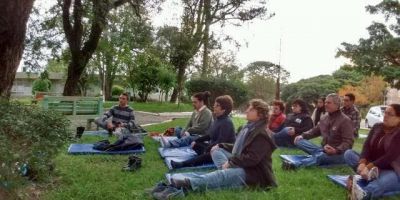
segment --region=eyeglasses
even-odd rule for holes
[[[343,99],[343,101],[347,102],[351,100],[349,99]]]

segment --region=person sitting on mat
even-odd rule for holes
[[[185,129],[184,129],[179,133],[181,138],[169,141],[164,137],[161,136],[161,143],[162,147],[167,148],[173,147],[174,148],[178,147],[187,146],[191,144],[195,140],[201,136],[206,135],[206,132],[210,126],[213,120],[212,116],[212,112],[207,108],[208,100],[210,96],[210,92],[206,91],[207,92],[201,92],[197,93],[192,96],[192,103],[195,110],[192,114],[190,120],[187,125]]]
[[[233,102],[232,98],[228,95],[224,95],[216,98],[213,108],[215,119],[207,132],[208,134],[200,137],[191,143],[191,148],[199,155],[194,158],[181,162],[176,162],[172,160],[170,165],[174,168],[178,168],[192,166],[196,166],[212,162],[210,151],[212,147],[216,144],[221,143],[234,143],[235,139],[235,135],[234,126],[229,116],[232,110],[233,106]]]
[[[272,135],[272,133],[275,133],[280,131],[285,127],[283,126],[286,119],[286,115],[284,114],[285,108],[284,103],[281,101],[276,101],[278,100],[272,102],[272,114],[269,119],[268,121],[267,128],[267,132]]]
[[[352,150],[347,150],[344,155],[344,158],[347,164],[352,167],[357,174],[349,181],[350,185],[348,185],[350,189],[352,197],[359,199],[367,199],[380,197],[387,192],[400,192],[400,149],[398,146],[400,143],[400,104],[391,104],[385,109],[383,123],[376,123],[369,132],[367,139],[364,143],[361,155]],[[360,178],[369,181],[366,187],[363,189],[355,184]]]
[[[268,117],[269,107],[267,103],[259,99],[252,99],[246,111],[246,116],[248,123],[242,128],[237,137],[234,145],[230,144],[221,143],[214,146],[211,151],[212,159],[219,170],[194,177],[187,177],[183,179],[171,179],[172,186],[189,190],[219,189],[220,188],[238,188],[248,186],[253,186],[263,188],[269,188],[277,186],[272,167],[272,154],[276,147],[274,143],[265,130],[266,124]]]
[[[284,123],[284,128],[278,132],[272,133],[273,138],[277,146],[282,147],[295,147],[294,142],[294,138],[299,135],[313,128],[313,123],[311,118],[308,112],[307,104],[303,100],[297,99],[292,103],[292,112],[294,113],[289,114]]]
[[[133,130],[138,128],[135,123],[135,118],[134,114],[133,109],[129,107],[128,103],[129,99],[129,97],[127,93],[122,93],[119,97],[119,105],[113,106],[111,109],[104,113],[104,115],[95,119],[95,123],[100,127],[106,130],[108,130],[110,135],[118,128],[123,128],[129,132],[133,132]]]
[[[340,164],[345,164],[343,154],[347,149],[351,149],[354,141],[353,128],[352,121],[344,114],[340,110],[340,104],[341,100],[339,96],[335,93],[327,95],[325,102],[325,108],[329,115],[323,118],[322,118],[318,124],[312,129],[296,137],[294,143],[300,149],[313,156],[303,159],[296,163],[292,163],[287,161],[283,161],[282,166],[285,169],[292,169],[303,166],[321,165]],[[308,140],[322,135],[322,146],[318,146],[309,141]]]

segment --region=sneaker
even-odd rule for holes
[[[379,171],[377,167],[374,167],[370,169],[368,173],[368,179],[366,180],[371,181],[377,179],[379,176]]]
[[[170,148],[171,146],[170,142],[164,137],[162,135],[160,138],[161,146],[164,148]]]
[[[152,194],[153,198],[158,200],[173,199],[181,198],[185,197],[184,191],[180,189],[174,188],[176,187],[167,186],[167,187],[162,190],[163,191],[157,192],[153,192]]]
[[[350,195],[350,200],[364,200],[369,199],[369,196],[367,192],[358,184],[359,180],[361,180],[361,176],[359,175],[354,175],[351,182],[352,184],[350,188],[351,188]]]
[[[171,185],[176,188],[179,189],[183,188],[181,189],[188,191],[186,190],[191,190],[191,184],[189,179],[187,178],[182,179],[184,180],[171,178]]]
[[[182,168],[183,167],[183,163],[181,162],[176,162],[172,160],[171,161],[171,166],[173,169]]]
[[[297,166],[295,164],[285,160],[282,161],[282,166],[281,166],[283,170],[296,170],[297,168]]]

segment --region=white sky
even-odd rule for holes
[[[240,27],[228,26],[221,30],[226,34],[228,34],[240,42],[242,46],[237,53],[237,61],[241,66],[245,66],[254,61],[261,60],[269,61],[278,64],[280,59],[281,65],[291,73],[290,82],[295,82],[301,79],[323,74],[330,74],[347,61],[342,58],[335,58],[336,52],[342,42],[356,43],[360,38],[368,36],[367,28],[373,20],[378,21],[383,21],[383,16],[373,16],[366,12],[365,6],[378,4],[381,0],[270,0],[267,5],[268,11],[277,14],[269,20],[256,20]],[[176,21],[179,17],[181,12],[173,8],[174,3],[169,4],[162,13],[153,18],[153,24],[159,26],[163,24],[176,25]],[[281,51],[281,56],[279,56],[280,42],[280,38],[282,42]],[[233,48],[226,44],[225,49]],[[171,2],[180,2],[175,0]]]

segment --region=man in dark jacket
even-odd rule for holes
[[[313,122],[308,112],[307,104],[303,100],[297,99],[292,104],[292,112],[294,113],[289,114],[284,123],[284,127],[281,131],[272,134],[275,142],[277,146],[282,147],[295,147],[294,142],[294,138],[299,135],[313,128]]]
[[[340,97],[336,94],[330,94],[326,97],[325,104],[325,108],[328,113],[328,116],[324,117],[313,129],[300,135],[295,138],[295,145],[299,148],[312,156],[312,157],[304,159],[297,163],[292,163],[284,162],[283,167],[287,169],[291,169],[295,167],[304,166],[320,165],[339,164],[345,164],[343,154],[347,149],[351,149],[354,141],[353,126],[350,119],[340,111]],[[319,136],[322,136],[321,146],[317,146],[309,141],[308,140]]]
[[[215,145],[211,151],[212,158],[219,170],[196,177],[189,177],[182,180],[172,179],[172,185],[178,188],[183,188],[191,190],[202,190],[206,188],[210,189],[223,188],[236,188],[246,186],[257,186],[265,188],[273,187],[277,186],[272,168],[272,154],[276,147],[271,139],[266,132],[265,128],[268,117],[268,104],[261,100],[251,100],[246,113],[248,122],[240,132],[234,145],[224,143]]]

